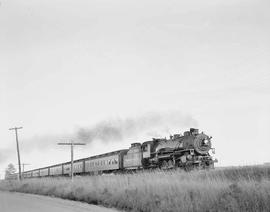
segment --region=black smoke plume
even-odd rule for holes
[[[100,122],[93,126],[89,128],[79,128],[76,134],[76,139],[89,143],[93,141],[98,140],[103,142],[107,142],[122,141],[123,139],[139,135],[146,135],[156,137],[164,133],[170,133],[170,129],[178,129],[178,132],[181,128],[185,127],[185,128],[197,126],[197,121],[188,115],[184,115],[177,111],[172,112],[156,113],[148,113],[138,117],[123,119],[113,119]]]
[[[160,113],[156,112],[147,113],[140,116],[122,119],[120,118],[101,121],[93,126],[80,128],[69,134],[57,134],[34,136],[29,139],[21,141],[20,148],[22,152],[30,152],[35,150],[39,151],[41,150],[46,151],[46,149],[55,148],[57,143],[74,139],[72,140],[90,143],[94,141],[109,142],[114,142],[126,140],[129,142],[136,141],[136,139],[140,137],[144,137],[149,140],[153,137],[160,137],[164,135],[167,136],[172,133],[179,133],[180,129],[184,130],[190,127],[197,127],[197,121],[189,115],[184,115],[178,111],[171,111],[169,112],[164,112]],[[11,154],[16,157],[16,150],[13,148],[0,151],[0,164],[9,159]],[[144,142],[144,140],[137,140],[140,142]]]

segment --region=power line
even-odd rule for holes
[[[17,149],[18,162],[19,170],[19,180],[20,180],[22,179],[21,170],[20,154],[19,148],[18,135],[17,130],[24,128],[22,127],[15,127],[13,128],[8,129],[10,130],[14,130],[15,132],[16,141]]]
[[[71,146],[71,179],[73,182],[73,175],[74,177],[73,168],[73,156],[74,152],[73,148],[74,150],[74,145],[87,145],[84,143],[74,143],[72,140],[71,142],[65,142],[67,143],[62,142],[57,144],[60,145],[67,145]]]

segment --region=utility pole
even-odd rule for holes
[[[74,150],[74,146],[77,145],[87,145],[84,143],[74,143],[72,140],[71,142],[63,143],[58,143],[58,145],[67,145],[71,146],[71,180],[73,181],[74,174],[73,171],[73,162]]]
[[[27,165],[32,165],[30,164],[24,163],[20,164],[22,165],[22,179],[24,176],[23,177],[24,172],[24,167]]]
[[[30,165],[32,164],[22,163],[23,170],[22,168],[23,171],[21,172],[24,172],[24,169],[25,165]]]
[[[13,128],[8,129],[10,130],[14,130],[15,132],[16,139],[17,149],[18,162],[19,170],[19,180],[20,180],[22,179],[21,170],[20,154],[19,148],[18,135],[17,130],[24,128],[22,127],[15,127]]]

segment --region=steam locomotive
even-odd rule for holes
[[[204,132],[199,133],[199,130],[194,128],[190,128],[190,130],[183,133],[183,135],[179,134],[175,134],[168,139],[165,138],[161,139],[157,139],[153,138],[153,140],[142,143],[143,144],[138,143],[132,144],[131,147],[127,153],[128,156],[132,150],[137,153],[138,163],[137,165],[145,168],[158,167],[164,169],[168,169],[172,168],[179,167],[189,170],[195,168],[214,168],[214,163],[218,161],[213,159],[209,152],[211,149],[214,154],[214,150],[211,145],[211,137],[203,133]]]
[[[170,169],[179,167],[186,170],[190,170],[195,168],[200,169],[205,169],[214,168],[214,163],[217,162],[210,154],[210,149],[214,155],[214,150],[211,145],[211,137],[203,133],[204,132],[199,133],[199,130],[191,127],[190,130],[183,133],[183,135],[179,134],[175,134],[168,139],[164,138],[153,138],[152,140],[141,143],[132,143],[130,148],[107,153],[77,160],[74,161],[73,166],[73,173],[76,175],[93,175],[107,173],[113,173],[124,172],[130,170],[135,170],[154,169],[158,168],[163,169]],[[37,169],[24,172],[22,173],[23,178],[45,177],[50,176],[67,176],[71,174],[71,162],[67,162],[47,167]],[[10,179],[16,179],[18,175],[14,174]]]

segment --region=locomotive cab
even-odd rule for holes
[[[127,153],[123,158],[123,164],[124,168],[129,169],[137,169],[137,168],[142,166],[142,162],[141,164],[142,158],[142,153],[141,144],[139,143],[132,143],[131,146],[127,152]]]
[[[143,143],[141,149],[142,147],[142,154],[143,158],[150,158],[151,156],[151,149],[152,145],[153,145],[151,141],[147,141],[149,142],[145,142]]]

